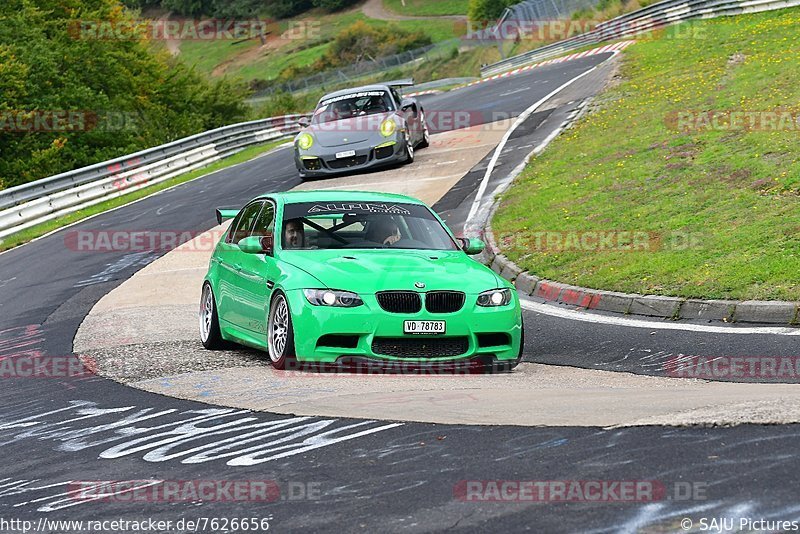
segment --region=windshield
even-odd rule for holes
[[[324,99],[319,104],[314,114],[312,122],[318,124],[362,116],[372,115],[394,111],[394,107],[391,98],[387,92],[378,90],[379,91],[366,91]]]
[[[372,202],[289,203],[284,208],[281,248],[289,250],[342,249],[384,249],[458,250],[456,243],[435,216],[427,207],[415,204]]]

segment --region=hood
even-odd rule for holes
[[[469,294],[476,294],[486,290],[505,286],[491,270],[458,251],[389,250],[385,249],[369,250],[346,249],[335,250],[282,251],[281,256],[282,260],[308,272],[325,284],[327,288],[352,291],[358,293],[373,293],[386,290],[415,290],[419,291],[450,290],[464,291]],[[426,284],[424,289],[414,288],[417,281]]]
[[[392,116],[394,112],[383,113],[356,117],[318,124],[313,124],[304,130],[313,135],[316,143],[323,147],[339,147],[358,144],[380,135],[379,130],[381,123],[388,117]]]

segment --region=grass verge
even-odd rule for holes
[[[622,66],[623,82],[602,95],[596,110],[558,138],[539,158],[535,158],[504,196],[492,224],[504,253],[524,268],[540,276],[577,285],[628,292],[707,298],[800,300],[800,280],[797,275],[800,240],[800,104],[800,11],[785,10],[695,22],[687,32],[671,32],[672,38],[646,40],[626,49]],[[640,232],[648,246],[637,251],[624,250],[633,235],[620,232]],[[614,236],[613,242],[593,241],[587,232],[605,232]],[[733,112],[742,112],[742,126],[731,121]]]
[[[470,0],[383,0],[384,6],[389,10],[400,15],[411,16],[432,16],[455,15],[466,15]]]
[[[180,59],[204,74],[219,76],[224,75],[245,81],[276,79],[283,70],[289,67],[306,67],[323,57],[332,40],[342,30],[358,21],[362,21],[375,28],[386,28],[392,24],[409,31],[421,31],[430,36],[433,42],[443,41],[457,36],[466,29],[452,20],[416,20],[384,21],[369,18],[357,11],[321,15],[313,11],[292,22],[307,31],[298,33],[297,38],[275,39],[267,48],[261,49],[259,40],[255,39],[240,43],[222,40],[202,40],[181,42]],[[285,25],[277,24],[276,33],[286,29]]]
[[[98,204],[87,208],[41,224],[11,235],[4,239],[0,240],[0,252],[13,248],[53,231],[86,218],[132,202],[158,192],[249,160],[265,153],[288,141],[282,140],[255,146],[249,147],[225,159],[218,161],[207,166],[175,177],[165,181]]]

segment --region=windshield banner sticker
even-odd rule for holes
[[[308,214],[336,212],[358,211],[370,213],[384,213],[402,215],[409,215],[412,213],[401,206],[395,205],[368,203],[330,203],[326,204],[316,204],[308,210]]]
[[[348,94],[324,100],[320,102],[320,106],[326,106],[336,102],[356,98],[370,97],[377,96],[384,96],[386,91],[367,91],[361,92]]]

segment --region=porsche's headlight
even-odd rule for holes
[[[381,135],[385,137],[390,137],[395,133],[397,129],[397,125],[395,121],[391,118],[387,118],[381,123],[380,130]]]
[[[323,289],[305,289],[304,293],[310,304],[317,306],[348,307],[357,307],[364,303],[357,294],[352,292]]]
[[[297,144],[300,149],[305,150],[310,149],[314,142],[313,136],[307,133],[302,133],[297,140]]]
[[[487,307],[496,307],[508,305],[512,301],[511,289],[495,289],[493,290],[485,291],[478,296],[477,303],[478,306]]]

